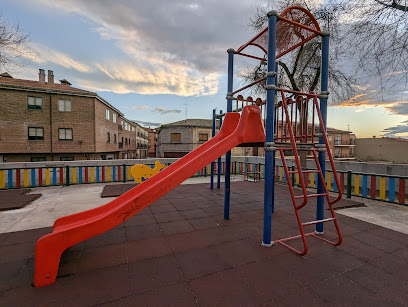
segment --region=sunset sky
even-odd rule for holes
[[[124,113],[127,118],[149,125],[171,122],[187,118],[211,118],[212,108],[225,109],[227,58],[226,50],[231,47],[236,49],[255,35],[248,28],[250,11],[258,1],[213,0],[199,1],[176,0],[134,1],[72,0],[68,1],[38,0],[2,0],[0,6],[3,17],[12,24],[19,24],[23,32],[30,34],[30,41],[19,59],[25,67],[10,67],[9,72],[16,78],[38,80],[38,68],[53,70],[56,80],[67,79],[74,86],[96,92]],[[339,129],[350,130],[360,137],[382,136],[408,137],[408,91],[404,84],[390,95],[383,95],[382,102],[368,94],[373,91],[374,83],[364,85],[359,95],[330,108],[328,112],[328,126]],[[256,64],[236,58],[236,88],[243,82],[237,77],[242,70]]]

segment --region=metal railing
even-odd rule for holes
[[[112,159],[112,164],[104,165],[73,165],[69,162],[56,166],[0,168],[0,190],[65,185],[134,181],[129,170],[138,161],[127,160],[127,164],[119,164]],[[348,199],[354,196],[402,205],[408,205],[406,191],[407,191],[408,177],[380,174],[345,171],[339,171],[341,189]],[[231,175],[243,175],[246,180],[256,181],[264,178],[264,163],[257,163],[231,161]],[[331,169],[327,170],[325,178],[328,190],[335,192],[340,188],[336,186]],[[317,188],[317,176],[313,173],[304,174],[307,188]],[[286,176],[282,166],[276,166],[275,175],[276,182],[286,182]],[[209,176],[211,171],[209,165],[197,172],[194,176]],[[299,174],[293,174],[291,180],[295,186],[299,184]],[[221,174],[224,175],[225,169],[225,162],[221,163]],[[153,169],[155,159],[151,163],[142,162]],[[214,161],[215,174],[217,172],[217,161]],[[167,166],[172,163],[164,162]]]

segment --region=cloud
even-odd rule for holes
[[[40,0],[43,4],[67,13],[79,15],[90,24],[91,29],[103,39],[112,41],[112,45],[116,46],[122,54],[117,58],[100,58],[95,65],[108,79],[104,79],[99,76],[96,82],[89,81],[85,84],[90,85],[92,90],[96,89],[118,93],[161,94],[171,94],[183,96],[199,96],[212,95],[218,92],[221,75],[226,73],[226,49],[241,46],[252,34],[248,33],[247,37],[242,37],[243,18],[225,18],[226,13],[230,16],[242,16],[242,12],[248,12],[251,6],[250,2],[229,0],[222,1],[212,0],[191,2],[183,0],[175,0],[170,2],[166,0],[117,2],[114,6],[107,0],[71,0],[69,6],[63,1]]]
[[[406,121],[404,121],[399,125],[387,128],[383,130],[384,134],[381,136],[394,137],[408,137],[408,120]]]
[[[157,107],[152,111],[158,112],[162,114],[175,113],[181,113],[181,110],[177,109],[168,109],[166,110],[165,108],[161,107]]]
[[[138,110],[146,110],[150,108],[149,106],[144,105],[142,106],[130,106],[131,109]]]
[[[42,64],[53,63],[59,65],[68,69],[73,69],[83,73],[89,73],[92,69],[90,66],[72,58],[68,55],[60,51],[56,50],[35,42],[30,42],[26,47],[20,46],[16,52],[20,56],[34,63],[38,64]]]
[[[150,126],[157,127],[161,125],[161,123],[153,122],[146,121],[136,120],[131,120],[133,121],[140,124],[144,126]]]

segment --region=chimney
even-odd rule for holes
[[[54,84],[54,77],[53,72],[52,70],[48,70],[48,84]]]
[[[43,69],[39,69],[39,82],[41,83],[45,83],[45,70]]]

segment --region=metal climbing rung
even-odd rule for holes
[[[335,219],[333,218],[327,218],[325,219],[312,221],[303,223],[301,224],[304,226],[316,224],[323,222],[332,221]]]
[[[325,182],[322,168],[320,164],[318,155],[322,152],[326,150],[331,165],[335,183],[337,187],[341,187],[341,183],[337,175],[332,155],[329,149],[329,144],[318,102],[318,96],[312,93],[308,94],[297,92],[296,101],[285,97],[285,90],[280,89],[282,98],[275,108],[275,114],[280,116],[276,116],[276,129],[277,133],[274,144],[278,153],[281,158],[293,204],[300,233],[300,235],[280,239],[273,241],[290,249],[299,255],[305,255],[308,251],[307,237],[314,237],[332,245],[337,246],[342,243],[342,238],[339,226],[334,211],[333,204],[339,201],[342,196],[342,189],[338,188],[338,195],[336,199],[331,199]],[[327,218],[322,218],[316,221],[302,222],[300,211],[313,197],[325,197],[325,202],[329,209],[331,217]],[[304,227],[305,226],[323,223],[333,221],[338,237],[337,241],[332,241],[322,237],[323,233],[311,232],[305,234]],[[298,152],[302,150],[311,153],[317,169],[309,170],[302,170]],[[317,173],[322,190],[315,194],[308,194],[307,190],[308,186],[308,174]],[[285,153],[289,153],[294,156],[296,171],[290,170],[285,159]],[[303,250],[296,249],[284,242],[301,238],[303,243]],[[302,195],[295,196],[293,180],[293,174],[297,174],[296,183],[301,187]],[[319,134],[315,128],[315,118],[319,125]],[[320,144],[314,142],[319,138]],[[320,143],[322,138],[325,143]],[[311,118],[311,122],[307,121]]]
[[[306,196],[308,197],[312,197],[325,196],[329,194],[326,193],[322,193],[318,194],[310,194]],[[300,195],[302,196],[295,196],[295,200],[296,199],[304,198],[304,195]]]

